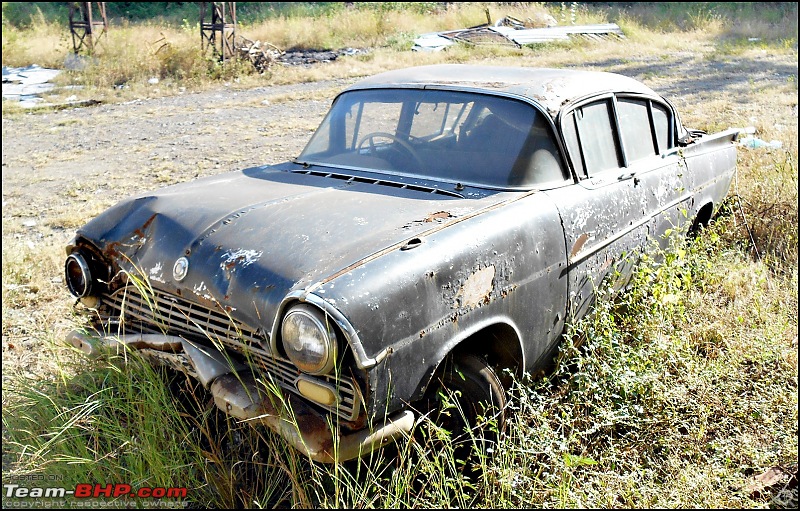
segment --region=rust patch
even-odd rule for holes
[[[105,255],[106,255],[111,259],[116,259],[121,253],[119,249],[123,245],[119,242],[115,241],[108,244],[103,251]]]
[[[145,233],[149,227],[155,219],[157,215],[155,213],[148,218],[148,219],[141,227],[134,230],[134,234],[136,237],[144,239],[146,237]]]
[[[451,213],[443,211],[430,214],[422,221],[428,223],[440,220],[445,220],[454,216]]]
[[[454,312],[447,316],[446,316],[434,324],[420,332],[418,337],[422,338],[429,333],[430,333],[443,327],[449,323],[456,323],[458,320],[459,312]]]
[[[614,260],[613,258],[609,256],[604,262],[599,269],[599,271],[604,271],[612,264]]]
[[[572,249],[570,254],[570,258],[574,258],[581,249],[589,239],[589,233],[584,233],[579,236],[574,245]]]
[[[472,308],[489,302],[493,288],[493,283],[495,276],[495,267],[491,265],[477,271],[468,277],[456,294],[455,299],[455,304],[456,308]]]
[[[155,219],[157,215],[155,213],[149,217],[147,221],[142,225],[141,230],[146,231]]]

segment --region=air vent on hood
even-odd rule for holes
[[[303,170],[290,170],[290,172],[323,177],[337,179],[350,182],[366,183],[424,192],[443,195],[460,198],[465,198],[461,194],[447,190],[436,188],[379,179],[370,178],[359,176],[355,176],[326,171],[310,170],[307,169]]]

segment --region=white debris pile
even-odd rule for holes
[[[492,24],[484,24],[469,28],[425,34],[420,35],[414,42],[413,51],[439,51],[459,42],[478,45],[485,44],[522,46],[532,44],[559,41],[567,41],[574,38],[580,38],[593,41],[625,37],[619,26],[613,23],[588,25],[555,26],[555,19],[538,21],[546,26],[539,28],[527,28],[536,23],[529,20],[523,21],[510,17],[505,17]]]
[[[33,106],[44,101],[40,96],[56,87],[51,81],[62,71],[54,69],[47,69],[35,64],[22,68],[11,68],[3,66],[2,71],[2,96],[4,100],[11,100],[20,101],[21,105],[25,107]]]

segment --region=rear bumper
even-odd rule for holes
[[[296,395],[259,380],[247,367],[227,359],[223,353],[200,346],[179,337],[154,334],[137,334],[118,336],[97,337],[73,330],[67,337],[67,342],[90,356],[96,356],[109,349],[113,351],[136,350],[155,363],[172,367],[197,379],[210,391],[218,408],[236,418],[265,425],[280,435],[293,447],[317,462],[332,463],[361,457],[401,437],[409,434],[415,422],[415,415],[410,411],[403,411],[389,417],[381,424],[350,433],[343,433],[330,415],[320,411]]]

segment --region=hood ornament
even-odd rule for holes
[[[189,264],[189,260],[185,257],[179,257],[176,261],[173,267],[173,278],[177,281],[182,281],[186,276],[188,272]]]

